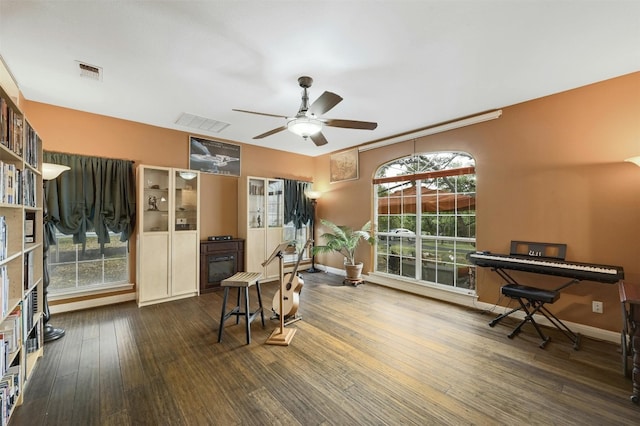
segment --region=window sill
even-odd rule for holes
[[[464,306],[476,306],[477,295],[474,290],[466,289],[461,289],[435,284],[429,284],[423,281],[381,273],[371,272],[366,277],[366,281],[392,288],[436,299]]]
[[[108,296],[112,293],[132,290],[134,289],[134,285],[130,283],[122,284],[107,286],[109,287],[104,286],[81,289],[76,289],[63,292],[59,292],[54,294],[50,293],[47,295],[49,301],[64,301],[70,299],[81,297],[100,295]]]

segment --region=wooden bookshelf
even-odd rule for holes
[[[0,411],[2,424],[7,424],[16,407],[21,404],[32,373],[38,361],[43,355],[43,237],[42,226],[43,220],[42,197],[42,141],[15,102],[16,87],[0,87],[0,398],[2,406],[7,408]],[[10,75],[4,64],[0,60],[0,75]],[[9,80],[2,78],[0,82],[4,85]]]

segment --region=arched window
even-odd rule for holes
[[[466,254],[476,249],[476,193],[475,162],[470,154],[458,152],[434,152],[414,155],[389,162],[379,167],[373,181],[376,208],[375,217],[377,234],[375,272],[414,279],[422,283],[467,291],[475,289],[474,268],[467,259]]]

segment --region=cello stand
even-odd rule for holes
[[[284,281],[284,257],[283,253],[289,245],[288,241],[287,243],[282,243],[278,245],[272,254],[262,265],[264,267],[266,266],[277,257],[279,260],[280,288],[280,297],[279,304],[280,312],[283,312],[285,284]],[[265,343],[275,345],[288,346],[292,339],[297,329],[293,328],[285,328],[284,316],[280,316],[280,326],[274,330]]]
[[[302,320],[302,316],[301,315],[296,313],[292,316],[285,316],[284,321],[284,323],[285,327],[295,322]],[[274,309],[273,314],[270,318],[272,320],[278,319],[281,317],[280,316]]]

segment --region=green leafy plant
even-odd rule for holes
[[[326,245],[318,245],[313,248],[313,254],[327,253],[336,252],[342,254],[345,258],[348,264],[355,265],[355,251],[362,240],[366,241],[371,245],[375,244],[375,240],[371,234],[371,225],[370,221],[364,224],[361,229],[357,230],[347,226],[337,225],[327,220],[321,219],[321,223],[331,230],[319,236],[326,241]]]

